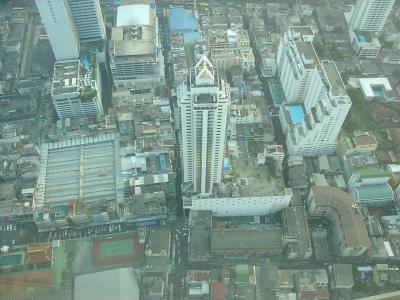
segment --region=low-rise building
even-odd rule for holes
[[[372,133],[368,132],[366,133],[356,134],[350,135],[342,134],[339,138],[336,151],[339,156],[348,155],[355,153],[366,152],[375,152],[378,146],[378,143],[375,137]]]
[[[255,227],[244,228],[238,227],[240,228],[218,229],[212,229],[210,234],[211,254],[215,255],[234,256],[265,255],[279,255],[283,252],[284,242],[282,236],[282,230],[278,227],[261,227],[253,228]]]
[[[315,218],[324,218],[330,223],[333,234],[333,241],[336,248],[336,252],[343,257],[358,257],[366,253],[370,248],[370,243],[363,218],[359,211],[354,206],[353,201],[350,195],[337,188],[320,186],[315,186],[311,188],[307,201],[309,209],[310,217]]]
[[[298,299],[311,299],[315,298],[318,299],[330,299],[330,295],[328,283],[328,276],[326,270],[322,269],[313,269],[311,270],[306,270],[296,271],[294,276],[295,280],[295,288],[297,293]]]
[[[40,150],[40,165],[37,185],[33,197],[34,219],[40,231],[50,231],[61,228],[88,226],[92,224],[107,222],[120,219],[120,211],[118,207],[123,201],[123,181],[121,175],[119,135],[115,133],[108,133],[94,136],[67,139],[59,142],[49,143],[42,143]]]
[[[289,206],[287,209],[283,210],[282,217],[283,234],[287,240],[291,240],[286,249],[287,258],[297,260],[306,259],[310,258],[313,252],[312,249],[309,230],[308,229],[308,225],[306,217],[305,208],[302,206]]]
[[[390,83],[386,77],[378,77],[376,78],[359,78],[358,81],[360,88],[365,100],[368,101],[378,98],[382,99],[385,101],[393,101],[396,97],[390,84]]]
[[[347,290],[351,289],[354,285],[354,281],[353,277],[352,266],[351,264],[345,264],[335,263],[337,264],[333,264],[332,273],[332,285],[331,283],[332,288],[342,290]]]

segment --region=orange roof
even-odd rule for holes
[[[50,244],[46,244],[44,245],[32,245],[27,247],[26,249],[25,264],[35,264],[47,262],[51,262],[52,260],[52,249]]]
[[[211,285],[211,299],[214,300],[223,300],[225,299],[226,289],[225,284],[222,282],[213,282]]]
[[[45,270],[40,270],[20,272],[0,275],[0,295],[5,294],[3,295],[10,294],[14,295],[19,294],[24,294],[28,287],[40,288],[44,288],[48,289],[53,286],[53,271],[50,269],[43,269]]]

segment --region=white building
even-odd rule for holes
[[[73,17],[76,30],[80,41],[83,42],[103,40],[105,37],[105,27],[102,14],[99,0],[68,0],[69,6]]]
[[[335,63],[330,61],[324,61],[320,62],[311,42],[313,36],[306,32],[313,32],[305,27],[292,27],[283,37],[279,47],[277,60],[279,75],[286,98],[292,103],[283,104],[280,109],[279,116],[286,139],[286,144],[289,155],[310,156],[317,156],[329,154],[335,152],[337,136],[351,106],[351,101],[347,93]]]
[[[320,93],[323,89],[323,85],[320,79],[319,73],[316,67],[319,63],[318,57],[313,47],[312,43],[314,35],[310,27],[290,27],[288,32],[285,33],[279,44],[277,58],[278,72],[284,93],[288,102],[304,102],[307,96],[310,97],[307,93],[312,92],[316,94]]]
[[[186,199],[184,202],[184,208],[192,210],[211,210],[214,216],[218,217],[233,216],[261,216],[273,214],[285,208],[287,208],[292,198],[292,192],[290,188],[285,190],[285,192],[280,195],[250,196],[248,197],[242,196],[238,197],[220,198],[216,197],[206,198],[194,197],[190,199]]]
[[[350,30],[349,33],[351,43],[358,56],[362,58],[376,58],[378,55],[381,48],[381,45],[377,36],[373,33],[366,32],[355,30]]]
[[[79,42],[77,33],[71,11],[66,0],[54,0],[50,1],[46,0],[36,0],[36,4],[44,25],[55,56],[56,60],[65,60],[74,59],[79,57]]]
[[[352,9],[349,27],[352,29],[357,30],[371,32],[379,32],[382,30],[386,20],[394,4],[395,0],[357,0],[356,4]]]
[[[230,88],[228,84],[219,78],[218,71],[204,55],[192,69],[187,81],[183,82],[178,88],[177,92],[178,102],[178,116],[180,124],[184,181],[186,183],[193,183],[193,189],[195,193],[199,193],[203,195],[211,194],[214,183],[218,183],[221,181],[223,160],[225,145],[228,113],[230,102]]]
[[[51,93],[54,105],[59,118],[74,117],[89,115],[94,115],[98,112],[102,112],[103,110],[100,96],[98,92],[96,80],[92,76],[92,72],[85,70],[87,77],[82,76],[83,67],[78,59],[75,60],[61,61],[55,62],[53,81]]]

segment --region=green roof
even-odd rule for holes
[[[249,280],[249,266],[245,264],[240,264],[235,267],[236,278],[236,282],[248,282]]]
[[[355,166],[355,169],[358,174],[361,178],[372,178],[389,177],[391,176],[390,172],[386,169],[383,169],[375,167]]]
[[[392,201],[393,197],[393,191],[389,185],[390,184],[378,184],[376,185],[371,185],[356,187],[356,191],[358,199],[358,201],[364,202],[373,201]]]

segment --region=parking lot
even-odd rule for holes
[[[53,231],[47,232],[40,232],[37,237],[36,241],[39,242],[48,242],[48,241],[61,239],[62,240],[80,238],[93,236],[94,237],[113,233],[122,232],[128,230],[124,224],[117,223],[119,224],[114,224],[100,225],[83,228],[77,229],[61,229]]]

